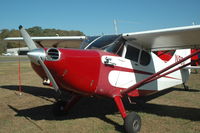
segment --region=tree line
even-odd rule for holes
[[[68,30],[52,29],[42,29],[44,28],[37,26],[36,26],[26,29],[28,33],[32,36],[58,36],[56,35],[63,36],[80,36],[84,35],[84,33],[80,31],[76,30]],[[20,37],[20,33],[19,30],[13,29],[11,30],[7,29],[4,29],[0,30],[0,54],[6,51],[6,48],[14,48],[19,46],[14,42],[4,42],[3,39],[9,37]]]

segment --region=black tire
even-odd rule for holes
[[[57,101],[55,104],[54,102],[53,111],[54,116],[62,116],[66,114],[66,111],[65,113],[64,108],[66,104],[66,102],[62,101]]]
[[[136,112],[131,112],[125,119],[124,123],[124,127],[126,131],[126,133],[138,133],[140,131],[141,125],[141,120],[140,116],[135,113]]]

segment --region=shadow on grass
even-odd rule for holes
[[[53,106],[51,105],[46,105],[25,109],[19,110],[13,106],[11,105],[7,105],[18,114],[15,115],[28,118],[27,117],[33,120],[60,120],[84,118],[92,117],[96,117],[102,120],[115,126],[116,131],[124,131],[122,125],[121,125],[117,122],[110,119],[105,116],[107,115],[119,113],[112,99],[94,98],[84,97],[86,98],[82,98],[80,102],[75,105],[66,115],[61,117],[57,117],[53,115],[52,110]],[[125,106],[127,110],[132,111],[141,112],[158,115],[159,116],[167,116],[169,117],[185,119],[193,121],[200,121],[200,109],[196,108],[184,107],[175,106],[163,105],[148,103],[147,103],[142,106],[135,105],[129,104],[127,100],[124,100]],[[28,93],[36,96],[43,97],[51,98],[54,94],[54,90],[53,90],[46,88],[42,88],[27,86],[23,86],[25,94],[26,93]],[[17,86],[2,86],[2,88],[12,90],[16,90]],[[162,94],[159,95],[168,93],[174,90],[179,90],[180,89],[174,88],[161,93]]]
[[[55,94],[55,91],[53,89],[41,87],[27,86],[23,85],[21,86],[22,88],[22,92],[25,93],[29,94],[42,98],[46,99],[47,98],[53,98]],[[4,85],[6,86],[1,86],[2,89],[6,89],[16,91],[18,91],[19,86],[17,85]]]
[[[153,99],[157,98],[161,96],[169,93],[173,91],[182,91],[190,93],[191,92],[200,92],[200,90],[191,89],[187,90],[186,90],[182,88],[171,88],[163,90],[151,95],[147,96],[138,97],[137,99],[137,97],[133,98],[131,98],[131,100],[137,103],[145,103]]]
[[[118,113],[118,111],[114,103],[111,99],[102,99],[85,97],[80,100],[66,115],[62,116],[54,116],[53,111],[53,104],[49,105],[39,106],[37,107],[20,110],[11,105],[8,105],[9,107],[10,108],[17,113],[15,116],[26,117],[27,117],[33,120],[71,120],[78,119],[82,118],[95,117],[115,126],[115,130],[122,132],[124,131],[123,126],[121,125],[116,121],[114,121],[106,117],[106,115],[112,114],[114,113]]]
[[[102,120],[115,126],[116,130],[120,131],[124,131],[123,127],[116,122],[106,117],[107,114],[111,114],[110,111],[113,112],[117,113],[118,111],[116,107],[115,109],[115,103],[110,99],[105,99],[91,98],[85,97],[87,98],[82,98],[80,102],[75,105],[65,116],[59,117],[53,115],[53,104],[49,105],[40,106],[32,108],[27,109],[19,110],[15,107],[11,105],[8,105],[9,109],[10,108],[17,113],[16,116],[19,116],[32,119],[33,120],[43,120],[41,119],[50,120],[58,120],[75,119],[79,118],[96,117]],[[23,90],[23,93],[25,93],[33,95],[49,101],[48,98],[54,98],[55,92],[53,89],[40,87],[28,86],[22,86]],[[17,85],[8,85],[6,86],[1,86],[2,89],[6,89],[15,91],[19,89]],[[102,109],[99,108],[103,107],[102,108]]]

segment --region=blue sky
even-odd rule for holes
[[[113,20],[116,19],[119,33],[132,32],[165,28],[181,26],[185,26],[192,25],[192,21],[196,24],[200,24],[200,0],[1,0],[0,17],[0,29],[16,29],[20,24],[27,28],[35,26],[40,26],[43,28],[51,28],[69,30],[79,30],[83,32],[87,35],[111,34],[115,34]]]

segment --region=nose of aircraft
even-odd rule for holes
[[[41,49],[36,49],[32,50],[27,53],[28,56],[31,61],[32,62],[38,65],[39,65],[38,60],[40,58],[43,60],[45,60],[46,57],[46,53],[44,49],[40,48]]]

